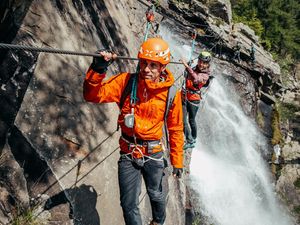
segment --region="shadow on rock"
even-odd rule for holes
[[[48,199],[45,204],[44,209],[49,210],[54,207],[61,204],[69,203],[70,210],[69,213],[69,218],[73,220],[74,225],[100,225],[100,218],[98,213],[96,209],[97,197],[97,193],[94,188],[90,185],[83,184],[78,187],[76,187],[64,190],[53,196]]]

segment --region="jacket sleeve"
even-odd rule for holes
[[[187,69],[186,69],[191,77],[193,82],[198,83],[200,83],[205,84],[208,79],[209,75],[209,73],[205,72],[198,72],[194,71],[191,67],[187,67]]]
[[[205,84],[209,78],[209,74],[207,73],[198,73],[198,77],[199,83],[201,83]]]
[[[86,74],[86,75],[83,86],[83,95],[85,100],[90,102],[99,103],[103,103],[114,102],[119,103],[121,94],[124,87],[124,76],[119,75],[113,76],[106,81],[103,81],[106,75],[105,73],[101,74],[98,73],[89,68]]]
[[[187,67],[186,69],[189,74],[192,78],[194,80],[198,79],[197,78],[197,74],[191,67]]]
[[[176,168],[183,168],[183,146],[184,142],[183,127],[183,115],[182,106],[181,95],[179,91],[177,91],[177,92],[172,105],[168,114],[167,120],[167,124],[169,136],[170,150],[170,156],[171,164]]]

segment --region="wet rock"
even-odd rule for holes
[[[257,120],[261,120],[262,121],[257,121],[265,136],[270,137],[268,138],[272,137],[272,129],[271,125],[272,113],[273,107],[269,105],[260,100],[259,99],[257,103],[258,105],[258,110],[261,114],[262,118],[258,118]]]
[[[280,197],[281,196],[283,202],[284,202],[289,206],[290,210],[290,211],[297,219],[298,220],[297,225],[300,221],[300,215],[298,214],[296,209],[300,206],[300,188],[296,185],[295,185],[297,181],[299,182],[300,167],[298,161],[298,164],[289,163],[282,167],[281,174],[276,184],[276,190]]]
[[[261,91],[260,93],[261,95],[260,94],[260,99],[267,104],[270,105],[274,104],[276,101],[275,97]]]

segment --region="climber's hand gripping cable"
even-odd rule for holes
[[[93,61],[91,65],[91,67],[94,71],[99,73],[101,74],[106,72],[108,67],[117,57],[117,55],[111,51],[109,50],[97,50],[99,51],[95,52],[99,54],[99,57],[93,57]]]

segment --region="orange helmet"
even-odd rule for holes
[[[154,61],[159,62],[164,65],[168,64],[170,61],[170,50],[168,45],[163,39],[159,38],[150,38],[147,40],[141,45],[140,50],[138,54],[138,58],[140,59],[144,59]]]

